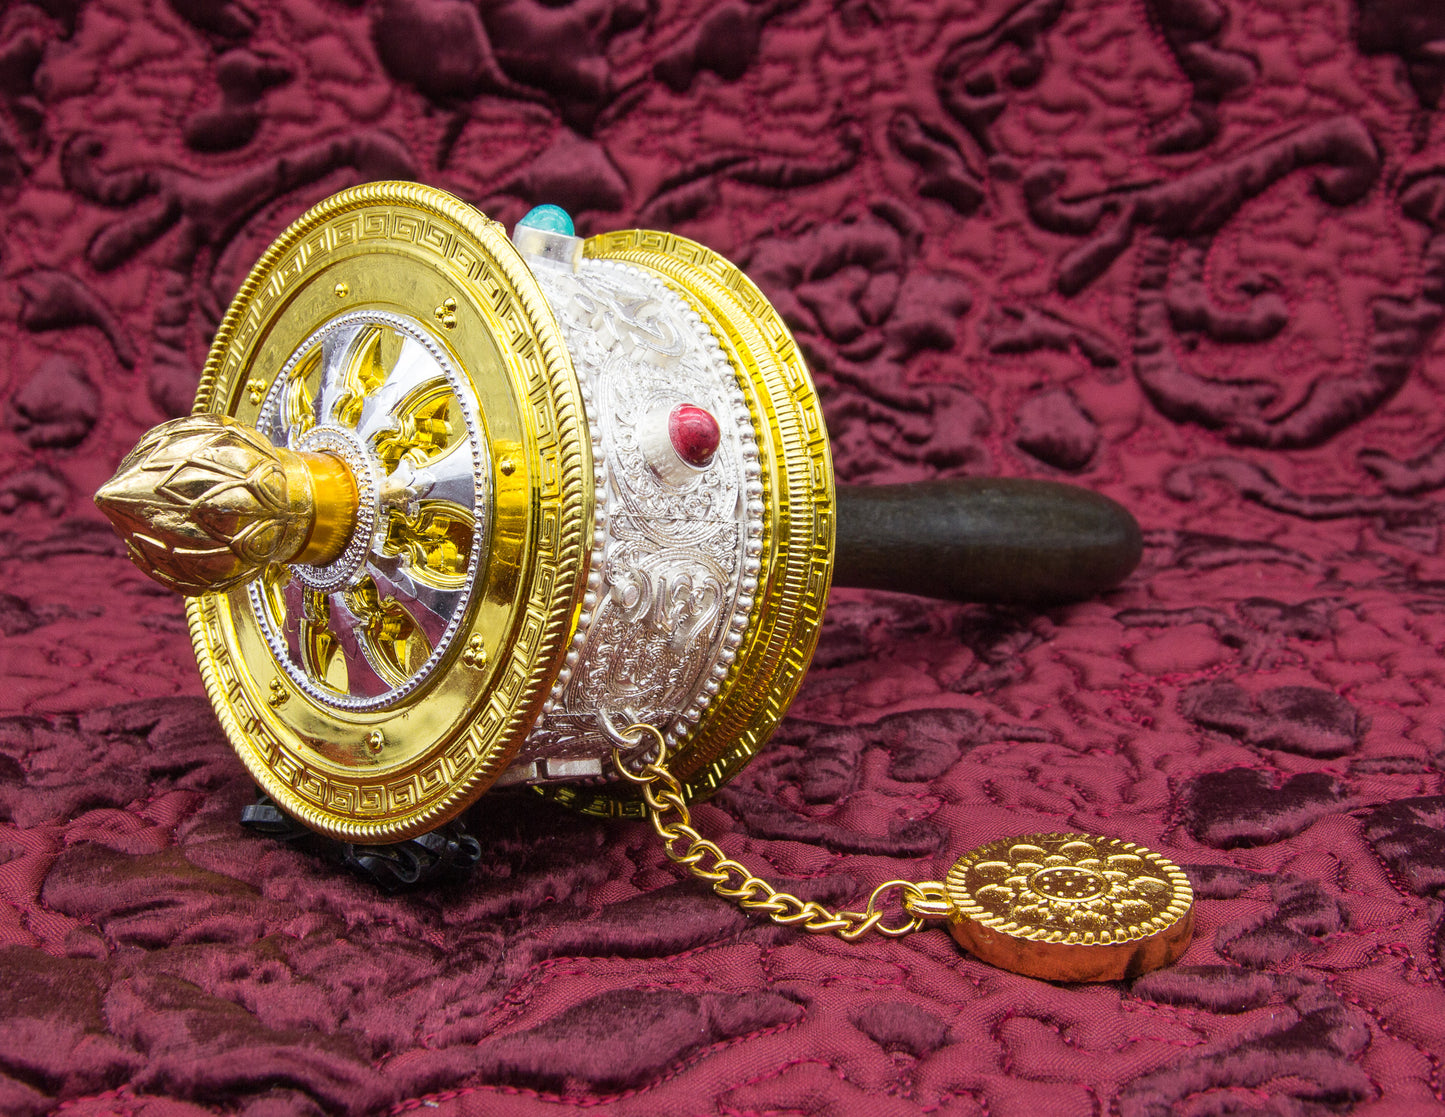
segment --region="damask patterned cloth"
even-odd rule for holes
[[[0,1112],[16,1115],[543,1114],[602,1104],[622,1114],[1412,1114],[1444,1112],[1445,593],[1440,494],[1445,485],[1445,8],[1426,0],[343,0],[16,0],[0,10],[0,945]],[[211,333],[253,259],[306,206],[349,184],[402,176],[449,189],[509,225],[539,201],[568,206],[584,234],[637,225],[679,231],[739,262],[777,304],[806,350],[823,398],[840,479],[861,484],[989,473],[1074,479],[1128,504],[1146,528],[1143,567],[1106,598],[1042,613],[836,591],[812,671],[774,743],[695,819],[730,853],[801,896],[855,906],[886,878],[938,879],[962,850],[1012,833],[1083,828],[1146,844],[1185,866],[1197,891],[1197,938],[1177,966],[1128,982],[1066,987],[999,972],[960,954],[942,931],[846,944],[748,918],[669,866],[646,825],[580,818],[527,795],[488,795],[467,819],[484,852],[470,879],[395,897],[311,854],[237,825],[254,792],[204,700],[178,601],[132,569],[89,498],[144,428],[187,409]]]

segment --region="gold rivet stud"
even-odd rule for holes
[[[515,471],[516,465],[513,459],[509,457],[503,457],[498,463],[498,470],[505,476],[511,476]]]
[[[385,736],[381,729],[373,729],[367,738],[367,745],[370,751],[374,753],[381,751],[385,744]]]
[[[349,285],[343,281],[337,283],[334,288],[335,295],[339,298],[346,298],[350,292]]]

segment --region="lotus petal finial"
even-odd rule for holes
[[[202,414],[166,422],[147,433],[96,495],[96,503],[126,543],[133,560],[145,573],[167,587],[188,595],[225,591],[251,580],[272,563],[328,561],[343,550],[355,519],[356,487],[345,465],[333,455],[297,453],[274,446],[255,430],[223,415]]]

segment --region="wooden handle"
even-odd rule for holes
[[[837,538],[833,579],[834,585],[890,590],[963,601],[1044,605],[1080,600],[1116,586],[1133,571],[1141,556],[1141,530],[1131,514],[1116,502],[1083,488],[1047,481],[1000,478],[971,478],[878,487],[840,486],[837,491]]]

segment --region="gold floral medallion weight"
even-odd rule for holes
[[[996,841],[971,852],[955,863],[944,884],[950,908],[949,929],[956,941],[975,956],[1009,970],[1056,981],[1096,981],[1131,977],[1174,961],[1188,945],[1192,932],[1192,889],[1183,872],[1166,859],[1142,847],[1116,839],[1076,833],[1031,835]]]
[[[1081,833],[1042,833],[991,842],[959,858],[944,882],[894,879],[876,886],[861,910],[833,910],[776,889],[694,830],[681,785],[668,769],[664,740],[655,727],[638,724],[627,729],[653,745],[656,758],[636,773],[629,769],[619,751],[612,758],[621,776],[640,786],[649,816],[669,858],[747,911],[762,914],[777,923],[852,941],[870,933],[897,938],[944,920],[957,943],[980,960],[1009,971],[1057,982],[1094,982],[1131,978],[1175,961],[1190,944],[1193,926],[1193,891],[1184,872],[1165,858],[1132,842]],[[885,906],[896,893],[897,911]]]

